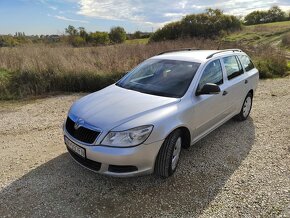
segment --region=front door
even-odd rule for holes
[[[224,81],[224,74],[222,68],[221,61],[218,59],[207,64],[202,74],[198,84],[197,90],[202,88],[206,83],[213,83],[219,85],[221,91],[219,94],[205,95],[200,95],[198,96],[194,95],[193,100],[195,105],[192,111],[192,118],[193,116],[192,123],[194,132],[193,133],[193,141],[198,140],[205,133],[227,117],[230,113],[229,109],[229,105],[227,101],[227,97],[224,92],[226,85]]]

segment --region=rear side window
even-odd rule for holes
[[[240,56],[239,57],[241,62],[246,71],[250,71],[250,70],[254,69],[254,65],[253,63],[248,56],[244,55]]]
[[[224,63],[227,75],[227,76],[229,80],[234,78],[242,74],[243,74],[243,70],[241,65],[237,59],[236,56],[231,56],[223,58]]]
[[[213,83],[217,85],[219,85],[223,83],[223,76],[222,69],[221,65],[220,60],[215,60],[208,64],[203,73],[199,83],[199,88],[201,88],[207,83]]]

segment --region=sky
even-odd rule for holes
[[[178,20],[187,14],[198,13],[202,12],[207,8],[217,8],[223,10],[227,14],[243,16],[255,10],[265,10],[275,5],[286,11],[290,11],[290,0],[0,0],[0,34],[15,34],[15,32],[25,32],[26,35],[55,34],[63,34],[65,29],[68,25],[72,25],[76,27],[85,27],[87,31],[109,31],[112,26],[123,26],[127,32],[144,31],[151,32],[169,22]]]

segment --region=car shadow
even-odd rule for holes
[[[73,161],[67,153],[61,155],[36,168],[3,189],[0,193],[0,216],[35,217],[43,216],[68,217],[99,216],[103,217],[122,216],[178,216],[185,215],[196,216],[202,214],[209,204],[222,189],[230,177],[239,167],[250,151],[255,139],[255,129],[253,121],[250,117],[246,122],[236,122],[231,120],[188,149],[183,151],[178,169],[174,175],[167,179],[157,179],[153,175],[134,178],[115,178],[99,175],[83,168]]]

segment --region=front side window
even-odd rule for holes
[[[131,72],[122,78],[116,85],[128,89],[138,91],[144,93],[161,96],[179,98],[183,96],[187,90],[196,72],[200,65],[200,63],[184,61],[169,60],[150,59],[142,63]]]
[[[231,56],[223,58],[223,60],[225,67],[227,75],[227,76],[229,80],[234,78],[242,74],[243,74],[243,70],[241,65],[235,56]]]
[[[221,85],[223,82],[223,76],[222,69],[221,65],[220,60],[215,60],[213,61],[207,65],[203,73],[199,83],[199,89],[200,89],[207,83],[213,83],[217,85]]]
[[[254,65],[253,63],[248,56],[244,55],[240,55],[242,56],[239,56],[241,62],[243,66],[247,72],[253,69],[254,69]]]

